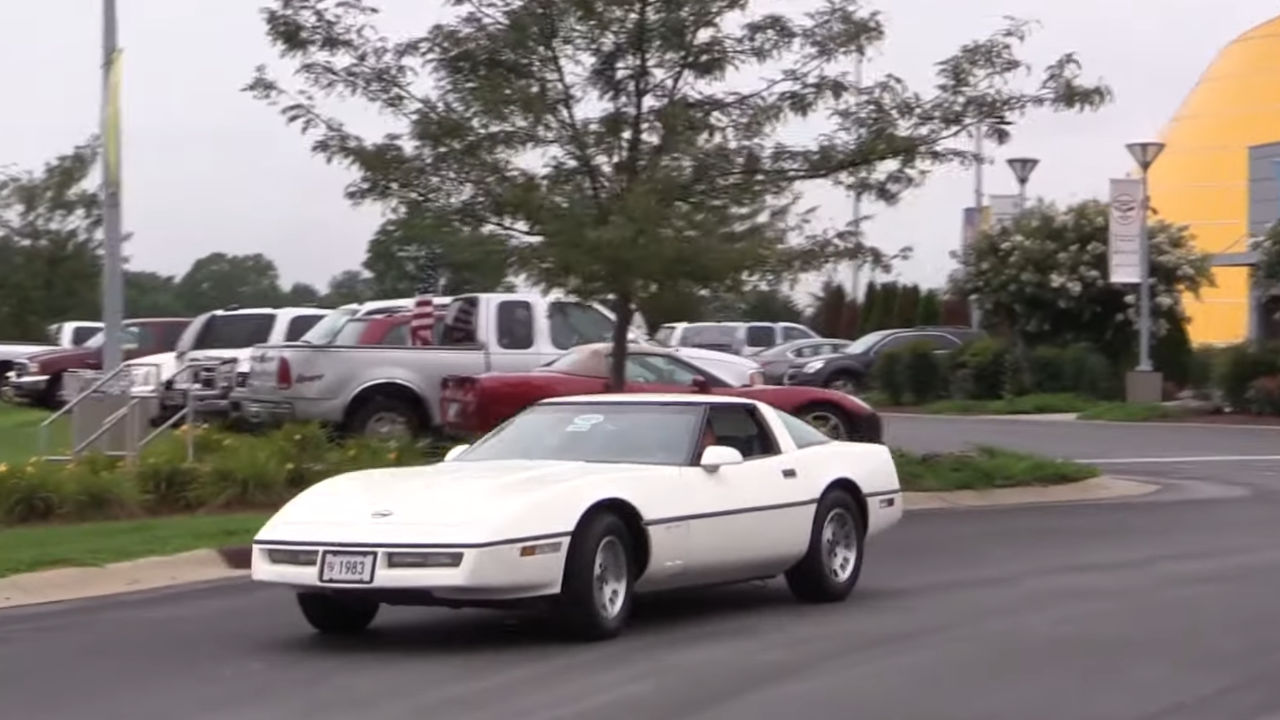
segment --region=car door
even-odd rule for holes
[[[690,542],[686,571],[688,578],[700,582],[717,582],[771,576],[783,571],[805,552],[816,501],[802,490],[804,469],[798,466],[793,453],[782,453],[780,443],[752,405],[718,404],[710,406],[707,420],[719,443],[739,450],[744,456],[743,464],[724,466],[711,472],[696,465],[683,471],[688,481],[683,483],[689,504]]]

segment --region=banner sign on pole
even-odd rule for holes
[[[1018,195],[993,195],[989,196],[989,207],[990,219],[995,228],[1003,227],[1011,223],[1017,216],[1019,212],[1020,199]]]
[[[1142,217],[1142,180],[1132,178],[1110,179],[1108,257],[1109,279],[1112,284],[1139,284],[1141,280],[1140,260]]]
[[[977,210],[971,207],[963,208],[962,225],[962,249],[966,249],[972,245],[977,239],[979,232],[980,216]]]

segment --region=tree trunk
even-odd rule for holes
[[[634,307],[629,293],[620,293],[613,302],[613,311],[615,315],[615,323],[613,332],[610,371],[608,389],[612,392],[620,392],[624,389],[625,381],[625,366],[629,340],[630,324],[634,315]]]

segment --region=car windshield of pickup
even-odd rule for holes
[[[204,324],[192,348],[194,350],[246,348],[269,342],[272,328],[276,320],[276,315],[268,313],[231,313],[210,316]]]
[[[594,403],[555,403],[528,408],[480,440],[457,457],[457,461],[528,460],[551,460],[608,463],[632,463],[666,465],[684,465],[688,463],[703,415],[703,405],[690,403]]]
[[[331,311],[303,335],[299,338],[299,342],[318,345],[327,345],[334,341],[344,326],[358,311],[354,308],[342,308]]]

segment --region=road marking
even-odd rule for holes
[[[1223,461],[1243,461],[1262,460],[1271,461],[1280,460],[1280,455],[1241,455],[1237,456],[1208,456],[1174,457],[1119,458],[1106,458],[1078,460],[1075,462],[1098,464],[1106,463],[1115,464],[1164,463],[1204,462]]]

